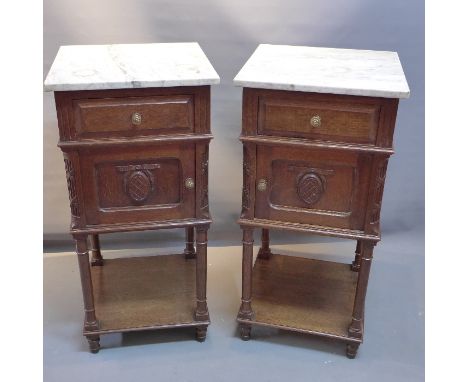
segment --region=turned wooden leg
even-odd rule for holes
[[[207,325],[201,325],[203,326],[196,327],[196,338],[198,342],[204,342],[206,338],[207,332]]]
[[[262,245],[260,249],[259,250],[258,255],[257,257],[261,259],[269,259],[271,255],[271,251],[269,245],[270,240],[269,237],[269,230],[267,229],[262,229]]]
[[[355,253],[355,259],[352,263],[351,266],[351,270],[355,271],[355,272],[359,271],[361,262],[361,240],[358,240],[357,243]]]
[[[197,256],[196,255],[194,244],[194,227],[188,227],[184,230],[186,230],[186,246],[184,252],[186,260],[187,259],[193,259]]]
[[[250,340],[251,336],[251,325],[246,324],[242,323],[243,324],[239,324],[240,336],[242,340],[246,341]]]
[[[100,337],[97,335],[88,335],[87,338],[91,354],[92,353],[98,353],[100,348]]]
[[[196,258],[196,303],[195,320],[200,321],[205,321],[209,320],[209,316],[206,298],[207,272],[207,226],[198,226],[196,230],[196,251],[197,249]]]
[[[84,329],[87,331],[99,330],[99,325],[96,318],[94,304],[93,289],[90,268],[88,248],[86,235],[75,235],[74,237],[76,244],[76,251],[78,259],[83,297],[85,315],[84,322]],[[92,352],[97,352],[99,348],[99,339],[94,336],[88,336],[89,345]]]
[[[348,336],[362,340],[363,334],[364,312],[365,300],[371,265],[373,253],[373,249],[376,243],[372,241],[361,241],[361,256],[359,274],[356,289],[355,298],[351,323],[348,330]],[[357,353],[357,346],[355,350]]]
[[[91,235],[91,252],[92,256],[91,265],[94,266],[102,266],[103,264],[103,258],[101,254],[101,251],[99,237],[98,235]]]
[[[238,318],[245,319],[252,319],[253,315],[253,311],[251,306],[252,286],[252,277],[253,255],[253,228],[243,228],[243,248],[242,271],[242,291],[241,306],[238,314]]]
[[[356,357],[358,349],[360,344],[358,343],[349,343],[348,345],[347,343],[346,353],[347,357],[351,359],[353,359]]]

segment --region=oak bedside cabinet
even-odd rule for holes
[[[347,357],[354,358],[363,339],[365,298],[374,245],[380,240],[380,213],[388,158],[393,153],[392,142],[399,98],[408,98],[409,90],[397,53],[390,52],[266,45],[261,44],[234,79],[235,84],[243,87],[243,114],[242,119],[243,171],[242,211],[239,223],[243,231],[242,298],[238,318],[242,339],[249,340],[252,325],[272,327],[332,338],[347,343]],[[355,259],[351,265],[273,254],[269,247],[269,229],[288,230],[357,240]],[[254,228],[262,229],[262,245],[252,270]]]
[[[198,341],[203,341],[210,322],[206,298],[207,264],[207,233],[211,220],[208,204],[208,163],[209,143],[212,138],[210,130],[210,85],[219,84],[219,77],[197,43],[72,46],[61,47],[45,81],[45,91],[54,91],[60,139],[58,145],[63,152],[70,203],[71,217],[70,232],[76,243],[85,311],[84,332],[92,352],[98,352],[100,334],[164,328],[195,327]],[[186,228],[186,246],[184,254],[106,259],[101,254],[98,235],[115,232],[167,229]]]

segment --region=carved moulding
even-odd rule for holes
[[[308,205],[312,205],[318,202],[324,194],[326,190],[327,180],[327,176],[332,176],[335,171],[331,169],[313,168],[303,164],[292,164],[288,166],[288,171],[297,171],[297,169],[304,168],[304,170],[300,172],[296,179],[296,190],[299,199]]]
[[[76,184],[75,169],[72,161],[67,154],[64,153],[64,159],[66,175],[67,185],[69,197],[69,201],[71,214],[71,227],[76,228],[79,224],[79,219],[81,215],[80,206],[78,198],[77,188]]]
[[[204,150],[202,155],[201,162],[201,185],[202,187],[200,208],[202,217],[209,218],[209,208],[208,185],[208,178],[209,156],[209,152],[208,145],[206,145],[203,150]]]
[[[136,204],[143,204],[153,192],[155,188],[155,181],[152,172],[153,169],[160,168],[160,164],[144,164],[142,165],[137,165],[117,166],[117,170],[124,173],[123,185],[125,192],[132,201]]]
[[[376,174],[375,178],[376,180],[374,192],[373,196],[371,200],[371,213],[369,222],[371,229],[374,233],[378,234],[380,230],[380,216],[383,194],[385,181],[388,162],[388,158],[384,158],[386,159],[381,159],[376,170]]]
[[[246,214],[250,211],[251,201],[250,185],[251,181],[251,158],[249,149],[244,145],[243,150],[243,178],[242,201],[242,208],[241,217],[245,217]]]
[[[297,193],[299,198],[305,203],[310,205],[314,204],[319,201],[323,194],[325,190],[325,180],[323,179],[317,174],[313,172],[307,172],[298,178],[297,183]]]

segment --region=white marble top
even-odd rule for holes
[[[153,44],[84,45],[68,46],[61,46],[44,83],[45,91],[59,91],[131,88],[212,85],[220,83],[219,77],[202,50],[198,43],[157,43]]]
[[[260,44],[234,79],[234,85],[247,87],[312,92],[395,98],[408,98],[410,92],[397,52],[339,49],[314,47]]]

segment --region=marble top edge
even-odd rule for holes
[[[342,53],[349,52],[372,53],[377,53],[397,55],[398,57],[398,53],[394,51],[378,50],[365,49],[343,48],[336,48],[320,46],[295,45],[286,45],[262,43],[257,46],[256,50],[260,48],[261,49],[267,47],[275,48],[278,47],[290,48],[292,49],[299,48],[303,48],[317,50],[329,51],[344,52]]]
[[[397,52],[316,47],[283,45],[260,44],[253,53],[233,80],[234,85],[255,88],[353,95],[381,97],[388,98],[409,98],[410,92]]]
[[[218,75],[198,43],[194,42],[186,43],[156,43],[134,44],[86,45],[65,45],[60,47],[44,83],[44,91],[64,91],[118,89],[157,87],[190,86],[215,85],[221,83]]]

